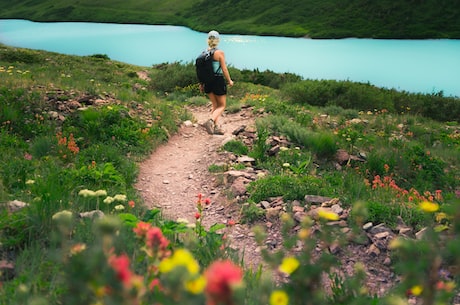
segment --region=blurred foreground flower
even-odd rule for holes
[[[298,260],[294,257],[285,257],[279,267],[279,271],[280,271],[288,275],[292,274],[299,266],[300,264]]]
[[[179,249],[174,252],[172,256],[164,259],[160,262],[159,267],[159,271],[163,273],[168,273],[176,268],[181,266],[186,268],[190,275],[195,275],[199,273],[200,266],[189,251],[185,249]]]
[[[207,282],[205,291],[208,299],[207,305],[225,304],[226,305],[233,304],[232,299],[232,293],[235,287],[241,284],[243,276],[243,272],[241,268],[228,260],[223,261],[216,261],[212,263],[204,273]]]
[[[331,211],[330,211],[323,209],[320,208],[318,212],[318,217],[326,220],[335,221],[339,220],[339,215]]]
[[[431,202],[427,201],[422,201],[419,206],[424,212],[431,213],[435,212],[439,209],[439,205],[436,203]]]
[[[270,305],[288,305],[289,299],[289,298],[286,292],[281,290],[275,290],[271,293],[270,298]]]

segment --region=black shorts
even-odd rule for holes
[[[226,95],[227,93],[227,86],[223,75],[219,75],[214,77],[214,82],[207,84],[204,85],[204,92],[207,93],[213,93],[216,95]]]

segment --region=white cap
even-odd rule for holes
[[[220,37],[219,38],[219,33],[217,31],[213,30],[208,33],[208,38],[212,38],[219,39]]]

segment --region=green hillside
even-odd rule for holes
[[[418,39],[419,38],[460,38],[460,2],[445,0],[382,0],[378,1],[360,0],[341,1],[337,0],[306,0],[302,1],[282,0],[267,1],[263,0],[244,1],[240,0],[214,1],[185,0],[181,1],[143,0],[132,1],[110,0],[83,0],[72,2],[61,0],[18,0],[13,3],[9,0],[0,0],[0,18],[18,18],[39,21],[87,21],[129,23],[184,25],[196,30],[205,31],[215,28],[222,32],[229,33],[309,37],[316,38],[338,38],[349,37]]]

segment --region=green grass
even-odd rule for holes
[[[190,65],[175,64],[159,67],[139,67],[114,61],[102,55],[80,57],[0,46],[0,203],[15,199],[30,203],[29,207],[12,216],[2,207],[0,214],[0,238],[2,254],[13,253],[19,276],[3,285],[0,303],[22,304],[32,301],[28,295],[40,295],[49,303],[62,303],[62,295],[71,303],[73,293],[89,290],[85,283],[101,281],[110,274],[101,254],[98,222],[78,219],[76,214],[98,208],[119,220],[114,224],[103,224],[106,230],[114,225],[120,230],[114,245],[115,250],[137,258],[145,256],[131,230],[139,220],[148,221],[161,228],[174,247],[190,246],[198,260],[208,264],[213,260],[229,255],[219,250],[223,240],[217,231],[207,232],[200,227],[192,232],[186,225],[163,219],[159,211],[145,209],[134,185],[138,172],[137,164],[176,131],[182,120],[192,118],[183,105],[205,105],[207,100],[197,89]],[[439,193],[443,196],[436,199],[444,211],[456,206],[460,168],[460,124],[453,116],[460,103],[458,99],[430,95],[410,94],[378,89],[349,82],[307,82],[294,78],[280,86],[283,76],[267,72],[248,72],[235,70],[234,74],[244,76],[232,92],[232,103],[253,106],[255,114],[264,114],[256,120],[257,138],[250,148],[235,139],[222,147],[238,155],[247,154],[255,159],[255,168],[264,170],[267,174],[248,185],[249,199],[240,206],[242,221],[250,223],[264,220],[265,212],[257,203],[281,195],[288,205],[293,201],[303,202],[305,195],[320,195],[340,199],[345,207],[353,207],[357,201],[366,209],[362,221],[383,222],[393,227],[398,216],[416,228],[435,226],[435,219],[421,212],[416,203]],[[58,250],[67,247],[67,243],[86,243],[91,249],[69,266]],[[401,101],[401,96],[405,97],[405,113],[399,108],[369,110],[362,100],[383,101],[393,106]],[[333,159],[338,148],[352,154],[365,156],[365,162],[351,160],[339,168]],[[325,103],[319,105],[295,98],[301,90],[310,86]],[[51,216],[63,210],[70,210],[74,216],[70,228],[58,226]],[[268,153],[270,139],[274,136],[288,140],[289,145],[274,156]],[[451,104],[451,112],[432,118],[428,115],[434,102]],[[112,203],[104,202],[105,197],[83,196],[88,191],[104,190],[110,198],[122,195]],[[337,88],[352,93],[342,98],[345,104],[335,105],[329,102],[337,99]],[[232,165],[212,165],[207,169],[219,176]],[[63,113],[59,105],[81,100],[80,109],[68,109]],[[147,82],[134,76],[139,69],[146,70],[153,81]],[[104,97],[108,102],[98,105],[83,102],[88,99]],[[90,267],[100,268],[100,275],[85,269],[85,260],[92,258]],[[145,261],[135,261],[136,270],[144,270]],[[146,87],[141,90],[133,90],[136,83]],[[56,233],[65,230],[65,240]],[[115,206],[124,206],[124,211],[117,211]],[[161,77],[161,88],[154,85]],[[350,96],[356,97],[357,104],[352,103]],[[62,119],[56,119],[54,112],[62,115]],[[255,302],[248,293],[248,303]],[[66,270],[64,283],[61,270]],[[128,206],[128,201],[135,203],[135,207]],[[416,114],[408,109],[419,109]],[[229,111],[239,111],[236,106]]]
[[[459,4],[444,0],[412,1],[408,0],[400,1],[389,0],[374,2],[363,0],[345,2],[336,0],[308,0],[299,2],[275,0],[270,1],[258,0],[249,2],[240,0],[215,3],[197,0],[177,1],[142,0],[136,1],[105,0],[99,1],[83,0],[71,3],[63,0],[28,1],[26,0],[16,1],[0,0],[0,18],[12,18],[42,21],[82,21],[128,23],[184,25],[196,30],[206,32],[213,28],[226,33],[269,35],[321,38],[338,38],[349,37],[418,39],[425,38],[460,38],[460,9]]]

